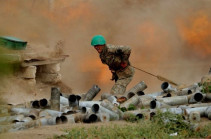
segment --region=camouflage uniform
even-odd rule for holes
[[[115,79],[115,83],[111,90],[111,94],[112,94],[116,95],[121,94],[121,95],[125,93],[127,85],[130,83],[133,77],[134,73],[134,68],[130,66],[129,57],[131,52],[131,48],[127,46],[119,46],[108,44],[106,44],[106,46],[100,54],[100,57],[103,64],[107,64],[113,75],[112,79],[116,78]],[[128,66],[126,68],[122,68],[121,65],[122,62],[128,62]]]

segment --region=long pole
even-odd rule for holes
[[[175,82],[165,78],[166,77],[158,76],[160,75],[155,75],[142,69],[135,67],[131,65],[130,66],[138,70],[148,74],[154,77],[155,77],[160,80],[163,81],[169,82],[171,84],[177,86],[180,84],[176,83]]]

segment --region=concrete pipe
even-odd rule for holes
[[[46,108],[47,107],[49,103],[47,99],[43,98],[44,99],[39,100],[39,106],[42,108]]]
[[[145,96],[149,96],[153,98],[156,98],[157,96],[161,96],[165,94],[166,94],[166,93],[162,91],[163,92],[156,92],[149,94],[143,95]]]
[[[178,90],[176,88],[172,88],[172,86],[167,82],[163,82],[161,85],[161,89],[165,92],[167,93],[172,92],[176,92]]]
[[[32,105],[31,103],[32,107],[33,108],[40,108],[40,105],[38,100],[32,101]]]
[[[164,103],[154,100],[153,99],[150,103],[150,107],[151,109],[162,108],[169,108],[170,106]]]
[[[169,112],[174,114],[178,114],[182,115],[184,113],[183,109],[179,108],[162,108],[161,110],[160,108],[161,112]]]
[[[79,104],[80,96],[74,95],[70,95],[68,99],[69,105],[69,107],[71,107],[76,110],[77,108],[78,110]]]
[[[69,96],[70,95],[60,92],[60,98],[61,96],[67,98],[68,100]]]
[[[194,83],[193,85],[189,86],[186,88],[184,88],[177,91],[179,92],[175,93],[180,96],[185,95],[189,95],[196,92],[198,89],[199,88],[198,83]]]
[[[56,111],[47,109],[45,110],[44,110],[39,113],[39,117],[43,117],[47,116],[51,115],[49,116],[59,117],[63,115],[65,113],[58,111]]]
[[[137,107],[142,108],[149,107],[150,106],[150,102],[155,99],[154,98],[154,97],[146,95],[142,95],[144,96],[140,96],[139,100],[140,102],[137,106]]]
[[[139,96],[145,95],[146,94],[142,91],[138,91],[137,94]]]
[[[173,96],[175,97],[161,98],[157,98],[157,100],[166,104],[169,105],[173,106],[178,105],[188,104],[188,97],[186,96]]]
[[[7,132],[15,132],[21,130],[27,129],[32,127],[36,127],[37,126],[35,122],[36,121],[31,121],[33,122],[18,122],[14,124],[6,125],[1,126],[0,124],[0,133]]]
[[[207,109],[205,111],[205,116],[209,118],[207,119],[210,119],[211,121],[211,106],[207,107]]]
[[[94,86],[87,92],[85,96],[84,101],[89,101],[93,100],[94,97],[99,93],[101,89],[96,85],[92,85]]]
[[[32,122],[34,120],[30,117],[25,117],[19,122],[26,122],[24,123],[28,122]]]
[[[100,108],[100,112],[109,114],[110,120],[110,121],[115,120],[119,120],[120,118],[118,114],[106,108],[101,106]]]
[[[135,106],[139,104],[140,102],[140,97],[136,95],[134,96],[120,105],[121,108],[126,108],[127,109],[130,105],[134,105]]]
[[[146,89],[147,87],[147,86],[144,81],[142,81],[140,82],[128,91],[123,95],[126,96],[128,99],[135,95],[137,95],[137,93]]]
[[[179,96],[189,95],[193,93],[190,89],[184,89],[182,90],[177,92],[176,94]]]
[[[75,117],[72,115],[65,115],[65,116],[67,120],[66,124],[67,123],[75,123]]]
[[[62,122],[61,118],[60,117],[56,117],[46,116],[47,117],[43,117],[37,120],[36,119],[36,124],[44,126],[45,125],[55,125],[63,123]]]
[[[201,118],[200,112],[196,111],[194,111],[189,114],[189,118],[190,122],[200,122]]]
[[[61,116],[60,117],[62,123],[67,123],[68,122],[68,118],[66,116],[63,115]]]
[[[85,119],[86,114],[78,113],[74,114],[71,115],[74,117],[75,123],[82,122],[83,122],[84,117]]]
[[[109,97],[113,95],[108,93],[103,93],[101,96],[101,100],[107,99]]]
[[[96,114],[98,118],[98,121],[103,122],[109,122],[110,120],[110,115],[106,113],[101,113],[103,112],[99,113]]]
[[[107,100],[103,100],[100,105],[103,107],[107,108],[109,110],[114,112],[119,115],[119,119],[122,119],[123,115],[123,112],[117,107],[113,105],[112,104],[111,102]]]
[[[100,108],[99,104],[95,104],[93,105],[92,105],[91,109],[93,113],[98,113]]]
[[[101,101],[81,101],[80,100],[79,105],[80,110],[82,107],[90,107],[90,108],[95,104],[96,104],[100,105]]]
[[[90,112],[91,110],[91,108],[87,107],[82,107],[81,109],[81,113],[86,114]]]
[[[144,119],[145,118],[145,114],[142,113],[138,111],[127,111],[129,112],[125,112],[123,116],[123,120],[130,120],[131,116],[136,116],[134,117],[138,120],[139,119]],[[146,113],[146,112],[145,111],[145,113]]]
[[[91,113],[89,114],[88,114],[84,117],[83,122],[86,123],[90,123],[97,122],[98,118],[96,114]]]
[[[56,110],[59,111],[60,109],[60,89],[55,87],[52,87],[51,90],[51,102],[50,100],[51,104],[51,108],[52,110]]]
[[[94,104],[90,107],[83,107],[81,108],[81,112],[85,114],[91,113],[95,113],[95,114],[99,112],[100,108],[99,104]]]
[[[211,106],[211,103],[195,103],[197,104],[194,104],[186,105],[191,108],[200,107],[207,107]]]
[[[64,96],[60,96],[60,104],[69,106],[69,102],[68,98],[62,97]]]
[[[195,108],[188,108],[184,110],[184,114],[186,115],[190,115],[191,112],[195,112],[196,111],[200,112],[201,117],[202,116],[205,116],[205,112],[208,107],[197,107]]]
[[[35,109],[32,109],[29,114],[28,117],[32,118],[34,120],[38,118],[39,116],[39,111]]]
[[[117,102],[117,98],[114,96],[110,94],[106,93],[105,93],[101,95],[101,100],[107,99],[109,101],[114,105],[119,106],[119,103]]]
[[[36,118],[40,110],[29,108],[17,108],[13,107],[12,109],[11,107],[11,113],[14,114],[23,114],[25,116],[34,116]]]
[[[10,116],[0,117],[0,124],[4,124],[13,123],[20,122],[24,117],[24,115],[13,115],[15,116]]]
[[[199,92],[195,93],[191,95],[188,96],[189,100],[189,103],[194,103],[203,101],[205,98],[205,94],[200,93],[202,92]]]

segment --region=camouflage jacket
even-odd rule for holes
[[[129,58],[131,52],[131,48],[128,46],[124,46],[120,45],[118,46],[116,45],[106,44],[106,46],[100,54],[100,56],[102,63],[108,65],[110,70],[113,72],[114,71],[118,74],[121,76],[127,76],[128,75],[123,75],[123,71],[128,70],[127,73],[132,74],[132,71],[130,71],[134,69],[129,68],[129,66],[124,69],[121,67],[121,63],[124,62],[128,62],[128,65],[130,65]],[[121,71],[121,75],[120,74]],[[129,74],[128,76],[130,76]]]

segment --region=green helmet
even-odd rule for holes
[[[91,45],[93,46],[98,45],[102,45],[106,44],[106,42],[105,38],[101,35],[97,35],[93,37],[91,41]]]

